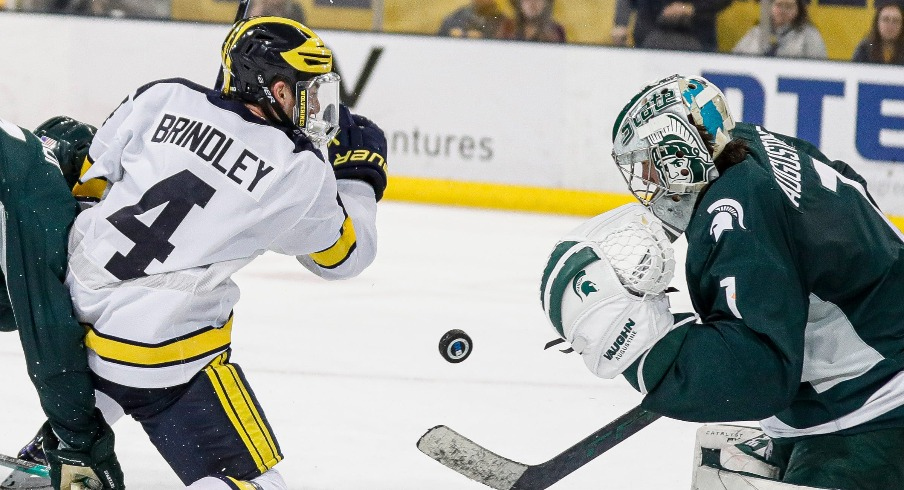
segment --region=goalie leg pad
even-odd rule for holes
[[[702,466],[724,469],[731,471],[749,473],[757,476],[775,480],[780,477],[781,469],[769,461],[770,440],[761,429],[732,425],[704,425],[697,430],[695,445],[694,464],[695,469]]]
[[[764,432],[756,428],[723,424],[721,425],[705,425],[699,428],[696,435],[692,490],[820,490],[815,487],[796,485],[778,481],[782,469],[769,462],[771,440]]]
[[[821,488],[790,484],[751,475],[705,466],[700,466],[695,469],[691,490],[826,490]]]

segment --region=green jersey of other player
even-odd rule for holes
[[[69,293],[64,283],[67,264],[68,232],[79,207],[70,192],[55,154],[43,146],[41,140],[30,132],[0,119],[0,238],[3,292],[0,296],[0,331],[18,330],[26,358],[29,375],[35,385],[43,408],[57,436],[74,448],[86,449],[98,434],[98,423],[94,415],[94,394],[83,343],[84,329],[74,320]]]

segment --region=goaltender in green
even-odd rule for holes
[[[558,333],[574,347],[594,374],[611,379],[622,373],[644,396],[642,407],[675,419],[702,422],[759,420],[761,430],[726,425],[704,426],[698,433],[693,489],[769,489],[831,488],[844,490],[903,489],[904,481],[904,238],[875,205],[863,178],[843,162],[829,159],[811,143],[733,120],[721,91],[703,78],[675,75],[644,87],[618,115],[613,131],[614,159],[643,208],[634,203],[594,218],[560,242],[552,253],[543,278],[543,306]],[[687,240],[686,279],[695,314],[672,314],[664,291],[635,295],[603,239],[630,215],[645,223],[658,222],[674,241],[683,232]]]

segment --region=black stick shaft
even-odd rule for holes
[[[237,22],[243,19],[247,16],[248,9],[250,4],[250,0],[239,0],[239,3],[237,11],[236,16],[233,23]]]
[[[661,417],[660,415],[647,411],[637,406],[553,458],[541,464],[530,466],[511,488],[511,490],[539,490],[546,489],[574,471],[620,443]]]
[[[235,18],[233,24],[245,18],[246,18],[250,4],[250,0],[239,0]],[[222,69],[218,72],[214,87],[215,90],[221,90],[223,86],[224,81],[224,77]]]

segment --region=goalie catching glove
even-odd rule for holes
[[[664,292],[674,273],[674,253],[659,220],[640,204],[628,204],[598,216],[583,224],[557,243],[545,267],[541,283],[541,302],[547,317],[558,334],[571,344],[572,348],[581,355],[588,368],[600,378],[615,378],[647,351],[673,327],[674,321],[669,309],[669,302]]]
[[[329,161],[333,164],[336,179],[355,179],[365,181],[373,187],[377,202],[381,199],[387,185],[386,166],[387,142],[383,131],[374,123],[365,117],[351,113],[345,105],[341,104],[339,108],[339,132],[328,144]]]

